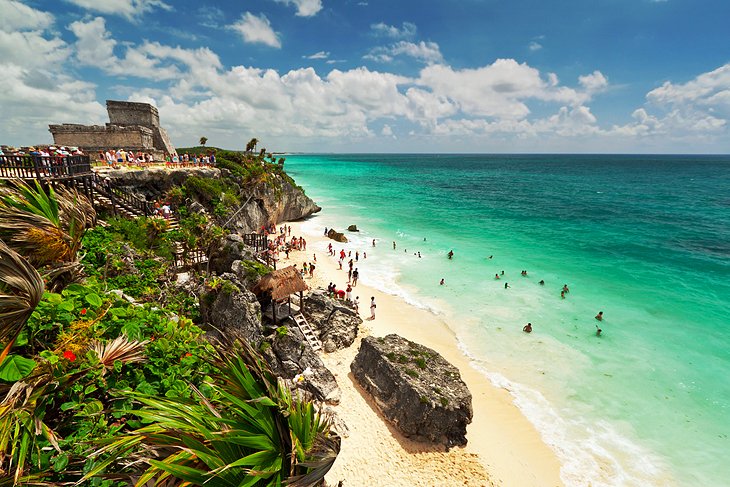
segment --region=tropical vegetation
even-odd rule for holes
[[[105,226],[95,226],[97,217],[86,198],[74,191],[15,182],[0,188],[0,456],[0,485],[89,485],[93,486],[144,485],[153,478],[157,485],[318,485],[339,451],[339,438],[330,432],[329,419],[319,413],[316,404],[292,391],[272,373],[260,355],[247,343],[211,343],[199,325],[198,298],[174,286],[173,255],[180,249],[210,247],[225,234],[220,226],[180,204],[180,229],[171,232],[156,219],[140,218],[133,221],[101,215]],[[254,163],[242,158],[228,159],[241,174],[221,184],[243,185]],[[172,190],[192,196],[205,181]],[[231,208],[241,203],[236,199],[222,204]]]

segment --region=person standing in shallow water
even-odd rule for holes
[[[531,323],[529,323],[523,327],[523,332],[527,333],[531,333],[532,331],[532,327]]]

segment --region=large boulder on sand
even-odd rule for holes
[[[351,371],[360,385],[371,394],[378,407],[386,418],[406,436],[417,440],[443,444],[449,447],[467,444],[466,427],[471,422],[473,415],[471,394],[462,380],[458,370],[435,351],[394,334],[383,337],[365,337],[361,343],[360,350],[351,365]]]
[[[333,229],[330,229],[327,234],[327,237],[341,243],[347,243],[348,241],[347,237],[342,233],[338,232]]]
[[[326,353],[330,353],[351,346],[357,336],[362,320],[349,304],[331,298],[322,290],[315,290],[306,297],[304,312],[310,325],[318,336]]]

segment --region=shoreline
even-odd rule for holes
[[[355,343],[347,349],[321,356],[326,366],[334,373],[342,392],[342,402],[334,408],[348,428],[351,435],[343,438],[341,452],[327,478],[335,483],[340,480],[357,485],[390,485],[489,485],[552,486],[563,485],[560,475],[561,466],[556,454],[542,439],[539,433],[517,407],[508,391],[494,386],[484,374],[471,365],[471,361],[460,349],[455,334],[442,319],[431,312],[409,304],[400,298],[359,283],[353,290],[353,296],[360,296],[360,316],[365,320]],[[434,349],[460,370],[462,378],[471,392],[474,417],[467,430],[468,444],[462,448],[453,448],[449,451],[409,440],[400,434],[383,418],[368,395],[362,391],[352,378],[348,367],[358,350],[361,337],[369,335],[382,336],[394,332],[408,339]],[[302,236],[307,240],[307,251],[293,251],[290,258],[279,260],[279,267],[313,261],[313,254],[317,256],[315,276],[305,279],[310,288],[325,287],[331,281],[343,288],[347,282],[347,271],[339,270],[335,258],[327,255],[327,245],[331,242],[336,251],[345,246],[321,235],[305,235],[302,231],[303,221],[285,223],[292,228],[291,235]],[[375,296],[378,306],[375,320],[369,321],[369,296]],[[367,260],[362,258],[357,265],[366,272]]]

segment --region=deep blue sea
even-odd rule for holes
[[[368,264],[360,263],[361,280],[441,315],[459,338],[462,348],[489,380],[510,390],[518,406],[535,425],[563,463],[562,476],[567,485],[662,485],[713,486],[730,485],[730,326],[730,156],[539,155],[400,155],[288,155],[286,169],[324,210],[305,224],[308,231],[320,233],[325,226],[341,230],[353,223],[360,228],[349,247],[368,251]],[[521,332],[527,321],[534,326],[531,335]],[[562,300],[560,292],[566,283],[570,290]],[[599,310],[605,313],[602,323],[594,319]],[[596,336],[596,324],[604,331]]]

